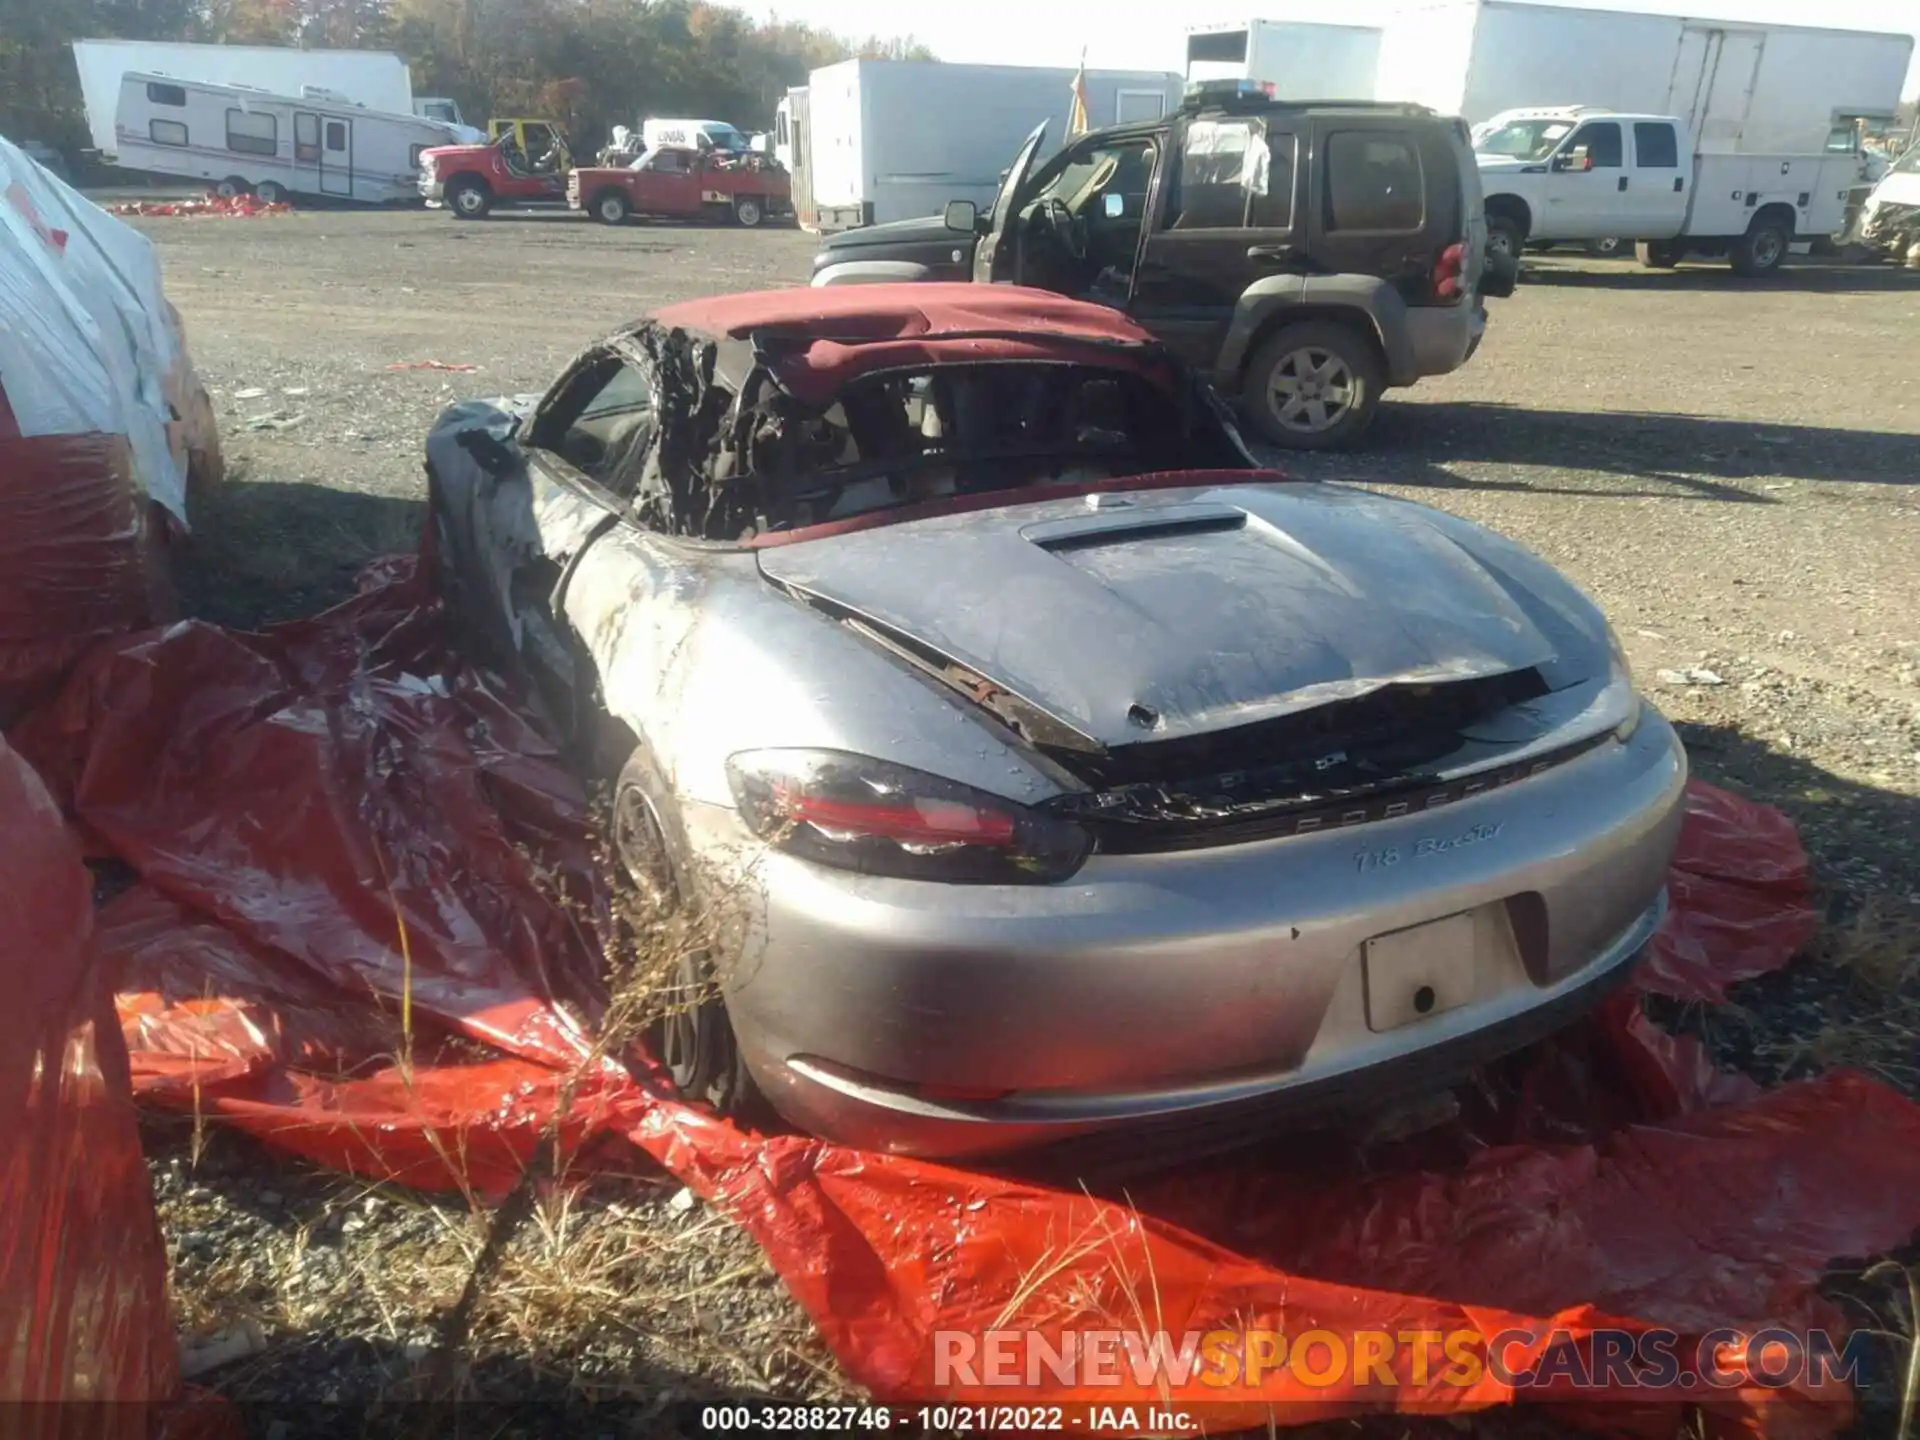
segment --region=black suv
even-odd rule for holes
[[[1249,426],[1276,446],[1326,449],[1353,442],[1369,424],[1383,391],[1457,369],[1475,352],[1485,327],[1483,296],[1512,293],[1513,267],[1490,267],[1479,175],[1465,123],[1419,106],[1352,102],[1287,103],[1246,82],[1194,86],[1176,114],[1081,135],[1036,167],[1048,126],[1036,127],[1006,174],[991,214],[956,200],[941,217],[864,227],[828,237],[813,262],[813,285],[939,279],[1021,283],[1122,308],[1238,399]]]

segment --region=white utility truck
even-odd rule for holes
[[[1530,108],[1499,116],[1475,138],[1492,250],[1515,257],[1522,246],[1618,238],[1635,243],[1642,264],[1667,269],[1689,255],[1725,256],[1739,275],[1762,275],[1777,269],[1793,246],[1833,236],[1845,223],[1849,193],[1858,182],[1863,164],[1858,154],[1713,152],[1700,147],[1687,121],[1676,115],[1636,114],[1572,106]]]

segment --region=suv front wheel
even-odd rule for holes
[[[1247,368],[1241,396],[1242,408],[1250,426],[1266,441],[1282,448],[1309,450],[1341,448],[1357,439],[1372,421],[1384,385],[1384,367],[1373,342],[1351,326],[1331,321],[1308,321],[1284,327],[1260,346]]]

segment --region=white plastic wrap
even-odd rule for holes
[[[170,443],[166,376],[181,358],[164,299],[159,262],[151,241],[91,203],[0,136],[0,384],[22,436],[100,433],[127,437],[135,482],[184,526],[186,474]]]

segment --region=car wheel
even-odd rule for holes
[[[453,215],[460,219],[475,220],[486,217],[492,207],[492,196],[486,187],[476,180],[464,179],[456,182],[448,191],[445,198],[446,203]]]
[[[598,198],[595,204],[594,211],[597,219],[606,224],[616,226],[624,224],[631,214],[631,207],[625,195],[617,191],[609,191]]]
[[[678,952],[661,970],[645,977],[658,988],[645,1002],[658,1012],[646,1028],[646,1043],[683,1098],[708,1104],[721,1116],[757,1114],[763,1107],[757,1088],[741,1055],[708,950],[684,943],[685,936],[673,935],[669,941]],[[648,792],[652,770],[643,752],[635,752],[616,781],[611,818],[613,850],[639,920],[670,911],[683,902],[682,890],[660,816]],[[644,975],[650,956],[633,957]],[[636,943],[643,948],[648,943],[643,935]]]
[[[231,176],[219,182],[214,191],[221,199],[234,199],[252,193],[252,188],[243,177]]]
[[[761,225],[764,214],[760,201],[753,197],[740,197],[734,204],[734,219],[743,227],[752,228]]]
[[[1757,220],[1742,237],[1733,244],[1729,253],[1730,265],[1735,274],[1745,277],[1758,277],[1770,274],[1780,267],[1788,252],[1792,237],[1783,224],[1772,220]]]
[[[1310,450],[1338,448],[1355,440],[1372,421],[1384,383],[1383,365],[1371,340],[1349,325],[1313,320],[1283,328],[1260,348],[1247,369],[1241,404],[1250,424],[1264,440],[1284,448]]]
[[[1500,263],[1517,267],[1525,247],[1525,235],[1518,221],[1507,215],[1490,215],[1487,219],[1488,238],[1487,243],[1489,257]]]
[[[1636,244],[1636,258],[1642,266],[1654,269],[1671,269],[1677,266],[1681,258],[1679,248],[1670,241],[1641,241]]]
[[[269,180],[260,183],[255,189],[256,198],[265,204],[274,205],[286,203],[288,196],[285,187],[277,182]]]
[[[1619,237],[1605,237],[1588,242],[1584,249],[1590,257],[1607,259],[1616,258],[1622,254],[1626,247],[1626,242]]]

